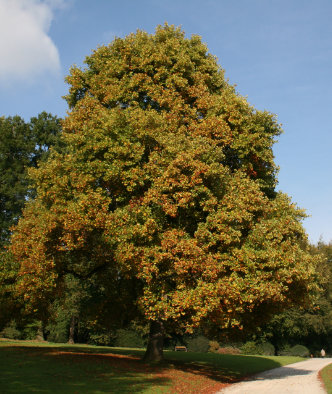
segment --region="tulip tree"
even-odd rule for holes
[[[277,170],[274,161],[272,146],[281,130],[273,114],[255,109],[225,80],[223,71],[197,35],[187,39],[181,29],[166,25],[157,27],[155,34],[139,31],[124,38],[116,38],[109,46],[101,46],[86,58],[86,68],[73,67],[68,77],[69,93],[66,98],[71,110],[63,123],[63,151],[51,153],[50,158],[31,173],[37,189],[37,198],[28,204],[12,238],[11,250],[21,265],[18,289],[35,308],[46,302],[65,273],[73,273],[83,279],[97,273],[105,272],[114,286],[122,277],[136,282],[133,301],[138,311],[151,325],[150,340],[146,355],[147,360],[162,359],[162,343],[164,330],[169,328],[190,332],[207,320],[221,328],[245,329],[247,323],[255,317],[268,317],[272,311],[294,304],[308,303],[310,290],[314,287],[314,261],[305,248],[306,236],[301,224],[304,213],[295,206],[286,195],[275,191]]]

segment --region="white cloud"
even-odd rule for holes
[[[58,50],[54,43],[48,34],[53,17],[53,13],[54,9],[63,5],[63,0],[0,0],[0,54],[1,59],[0,64],[0,83],[9,83],[13,81],[20,81],[24,80],[28,82],[45,73],[58,74],[60,70],[60,62]]]

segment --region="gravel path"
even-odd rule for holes
[[[249,380],[234,384],[218,392],[221,394],[283,394],[289,393],[294,394],[322,394],[326,393],[318,377],[318,372],[327,365],[332,363],[332,358],[315,358],[269,370],[259,374],[252,376]]]

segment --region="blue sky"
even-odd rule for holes
[[[82,65],[84,58],[100,45],[109,43],[116,35],[122,37],[139,29],[153,33],[157,25],[166,23],[181,25],[187,36],[198,33],[207,44],[210,52],[216,55],[230,82],[237,85],[238,92],[247,97],[248,101],[258,109],[265,109],[276,114],[285,131],[274,148],[276,162],[280,167],[278,188],[291,196],[293,200],[311,216],[303,222],[311,242],[317,242],[321,235],[326,242],[332,240],[332,176],[332,124],[331,120],[332,100],[332,0],[130,0],[122,1],[115,0],[0,0],[0,115],[8,116],[19,115],[27,120],[44,110],[60,117],[65,116],[67,108],[62,96],[66,94],[68,88],[64,80],[72,64]]]

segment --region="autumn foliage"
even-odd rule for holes
[[[53,293],[65,272],[72,272],[83,278],[103,271],[111,284],[116,284],[119,278],[131,278],[138,282],[134,300],[141,314],[149,321],[161,321],[166,325],[190,331],[207,320],[221,328],[244,327],[255,318],[265,318],[273,311],[286,305],[307,303],[309,291],[314,285],[314,263],[306,249],[306,236],[300,222],[304,215],[285,194],[275,191],[277,170],[274,161],[272,147],[281,130],[273,114],[255,109],[224,79],[224,72],[197,35],[187,39],[181,29],[166,25],[157,28],[155,35],[140,31],[96,49],[86,60],[86,69],[73,67],[67,79],[70,91],[66,98],[71,110],[63,123],[63,151],[52,153],[49,159],[31,172],[37,188],[37,198],[28,204],[12,238],[11,250],[21,265],[19,291],[37,308]]]

